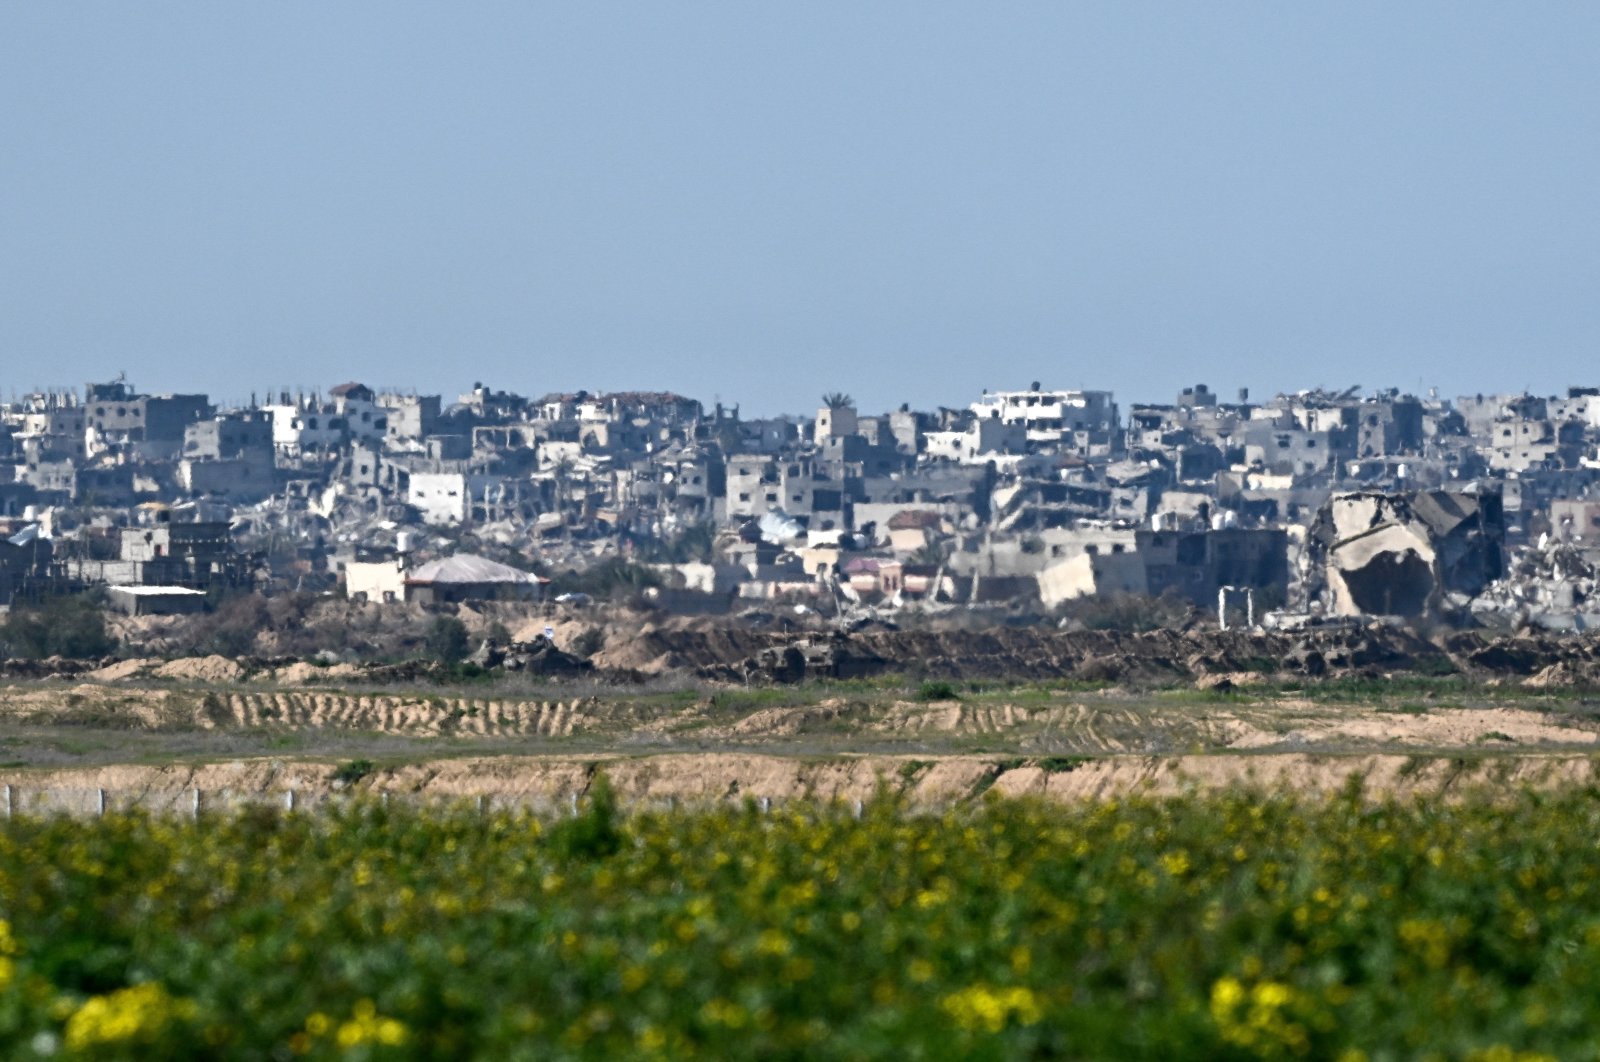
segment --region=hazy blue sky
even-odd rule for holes
[[[1122,401],[1161,399],[1199,379],[1228,395],[1322,384],[1545,391],[1600,378],[1600,4],[1002,3],[470,3],[87,3],[74,0],[0,6],[0,388],[79,383],[124,369],[145,389],[200,388],[225,399],[276,386],[362,380],[456,393],[478,379],[512,390],[670,388],[758,412],[810,408],[823,390],[845,389],[867,408],[966,403],[985,385],[1111,387]]]

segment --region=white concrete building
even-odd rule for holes
[[[1021,423],[1004,421],[997,418],[980,418],[973,421],[965,430],[929,432],[924,436],[926,457],[934,459],[943,459],[965,464],[985,464],[996,455],[1025,453],[1029,441],[1027,431]]]
[[[471,498],[467,476],[462,473],[424,473],[416,472],[409,477],[407,503],[419,510],[425,523],[437,525],[459,524],[467,519]]]
[[[1065,390],[1047,391],[1035,387],[1031,390],[988,392],[970,407],[980,419],[997,419],[1003,423],[1023,425],[1029,441],[1043,443],[1058,442],[1076,432],[1115,433],[1118,429],[1118,411],[1110,391]]]

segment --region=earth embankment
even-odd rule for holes
[[[546,757],[465,758],[378,767],[351,781],[346,769],[328,763],[256,760],[196,765],[113,766],[85,769],[0,772],[15,811],[92,812],[105,807],[136,807],[155,812],[193,812],[196,790],[208,809],[251,802],[305,808],[356,796],[430,802],[485,800],[556,811],[587,795],[601,771],[624,802],[639,808],[749,800],[768,803],[804,800],[863,802],[894,796],[915,807],[942,808],[982,799],[988,794],[1072,801],[1166,796],[1239,787],[1329,795],[1358,783],[1368,798],[1453,798],[1530,788],[1550,790],[1595,784],[1597,764],[1591,756],[1567,755],[1478,758],[1384,754],[1325,756],[1301,754],[1152,757],[1124,756],[1097,760],[1009,759],[970,756],[929,759],[866,756],[815,760],[792,757],[729,753],[581,759]]]

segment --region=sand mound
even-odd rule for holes
[[[792,736],[825,727],[840,720],[851,712],[851,707],[844,699],[832,698],[813,706],[783,707],[761,709],[726,727],[709,728],[704,732],[708,737],[729,738]]]
[[[512,642],[531,643],[544,639],[546,626],[553,629],[553,638],[556,646],[566,652],[572,652],[574,643],[592,629],[602,628],[602,633],[610,633],[603,630],[602,624],[581,619],[562,619],[554,617],[537,617],[510,628]]]
[[[158,661],[142,659],[129,659],[87,673],[84,677],[96,682],[111,682],[140,677],[159,665]]]
[[[155,668],[153,674],[157,677],[168,679],[214,683],[226,683],[238,681],[245,673],[243,668],[233,660],[217,655],[175,660]]]
[[[329,666],[320,666],[301,661],[275,670],[272,674],[273,682],[285,685],[311,685],[344,680],[359,676],[362,670],[354,665],[340,663]]]
[[[1524,686],[1537,689],[1552,688],[1569,688],[1581,684],[1583,678],[1571,666],[1564,662],[1559,662],[1548,665],[1522,682]]]
[[[1436,710],[1416,715],[1389,713],[1347,719],[1301,720],[1295,728],[1284,732],[1248,727],[1224,740],[1231,749],[1267,749],[1279,746],[1344,748],[1350,746],[1400,746],[1433,749],[1554,745],[1592,745],[1600,741],[1600,733],[1561,723],[1540,712],[1509,708]]]
[[[1502,709],[1463,709],[1431,712],[1416,716],[1404,716],[1383,720],[1370,719],[1354,720],[1336,725],[1328,731],[1329,736],[1350,737],[1365,741],[1440,747],[1466,746],[1494,741],[1519,744],[1594,744],[1600,737],[1594,732],[1552,723],[1542,714],[1530,710]]]

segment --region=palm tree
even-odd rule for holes
[[[837,410],[847,408],[853,408],[855,404],[853,398],[848,394],[841,391],[826,392],[822,397],[823,404],[830,410]]]

